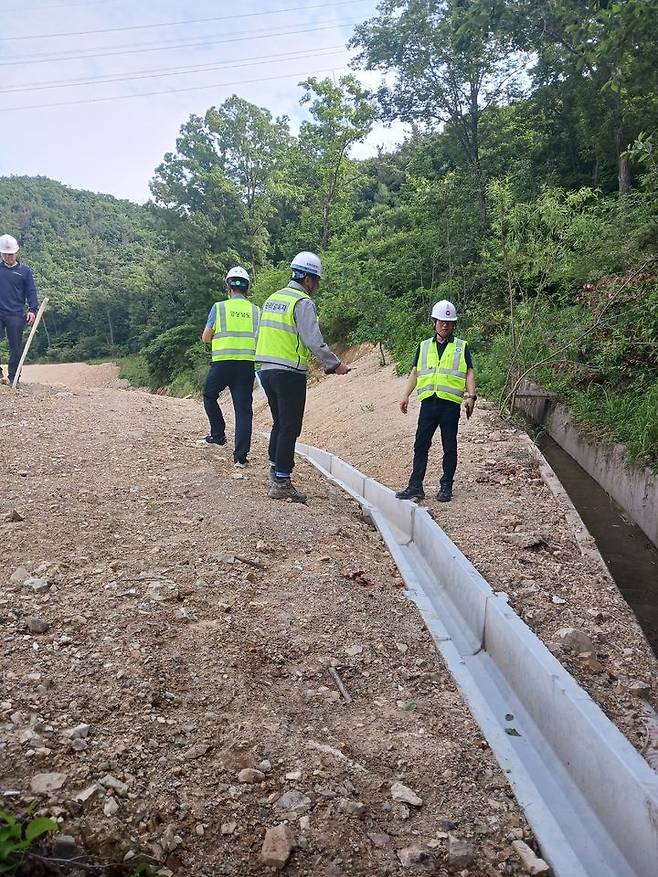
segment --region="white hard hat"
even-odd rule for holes
[[[250,281],[250,278],[248,273],[243,267],[237,266],[230,269],[227,274],[225,280],[227,283],[233,279],[238,279],[245,280],[249,285]]]
[[[18,241],[12,236],[8,234],[0,235],[0,253],[7,254],[16,254],[19,249]]]
[[[457,312],[454,304],[447,300],[441,300],[432,307],[431,318],[446,321],[458,321]]]
[[[322,278],[322,264],[320,258],[314,253],[308,251],[304,251],[297,254],[292,261],[290,266],[293,270],[316,276]]]

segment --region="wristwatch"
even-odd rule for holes
[[[464,398],[468,399],[477,400],[477,395],[469,395]]]

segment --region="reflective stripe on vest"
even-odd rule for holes
[[[416,392],[420,401],[436,394],[439,398],[458,403],[462,402],[466,385],[466,376],[467,368],[465,356],[466,343],[463,339],[455,338],[447,344],[439,361],[437,345],[431,337],[421,343],[417,371],[417,379]]]
[[[310,298],[306,293],[289,288],[285,288],[271,295],[263,305],[256,350],[256,358],[258,362],[285,366],[306,372],[313,356],[302,340],[297,329],[294,317],[294,309],[298,301]]]
[[[256,342],[258,330],[259,310],[255,305],[244,299],[236,297],[216,303],[216,317],[211,347],[212,361],[236,360],[255,362]]]

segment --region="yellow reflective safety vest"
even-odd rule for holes
[[[215,304],[216,312],[214,331],[211,344],[211,354],[213,362],[229,360],[248,361],[254,362],[255,358],[259,319],[259,310],[257,306],[243,298],[233,297]]]
[[[465,355],[466,343],[463,339],[453,338],[446,346],[440,359],[438,353],[438,348],[433,337],[421,342],[419,357],[417,365],[417,379],[416,392],[418,397],[421,401],[435,394],[440,398],[460,404],[463,400],[466,383],[466,376],[467,368]]]
[[[312,353],[303,342],[298,332],[294,317],[295,306],[300,300],[311,298],[306,293],[290,288],[286,288],[273,293],[263,305],[256,350],[256,360],[260,363],[276,364],[306,372],[312,359]]]

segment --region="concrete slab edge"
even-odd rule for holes
[[[658,777],[612,723],[500,596],[496,595],[426,511],[401,501],[391,502],[392,492],[334,455],[311,446],[298,444],[298,453],[360,503],[379,530],[449,670],[503,770],[536,835],[556,877],[655,877],[658,858]],[[414,536],[420,537],[421,550],[441,545],[451,568],[458,571],[456,586],[474,596],[478,620],[483,598],[486,619],[483,623],[481,657],[450,635],[456,619],[445,619],[445,611],[460,612],[454,602],[434,600],[428,593],[435,589],[424,580],[438,558],[432,556],[422,572],[410,552],[419,552]],[[509,686],[509,700],[524,704],[518,711],[527,712],[528,734],[522,745],[507,735],[491,703],[498,697],[506,698],[505,686]],[[569,820],[560,819],[561,803],[542,794],[542,785],[556,785],[555,776],[564,776],[566,812],[586,812],[582,825],[570,832]],[[469,662],[479,661],[482,656],[495,668],[495,681]],[[537,714],[538,690],[550,705],[551,715]],[[522,750],[534,739],[539,755],[523,759]],[[592,855],[592,845],[598,842],[608,857]],[[463,627],[473,623],[473,618],[457,620]],[[539,765],[539,775],[533,775],[532,763]],[[607,835],[596,839],[591,832]],[[465,603],[467,615],[473,609]]]
[[[537,462],[541,478],[561,506],[566,519],[572,530],[582,556],[597,566],[611,585],[614,581],[594,539],[555,472],[546,458],[528,435],[521,433],[517,436],[523,445]]]

